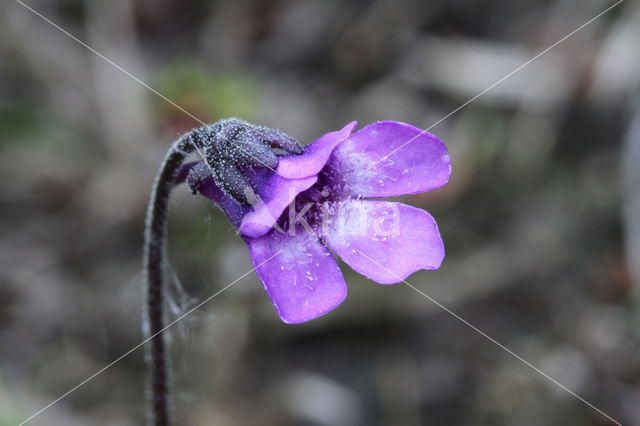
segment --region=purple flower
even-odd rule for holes
[[[242,171],[261,199],[252,205],[240,203],[219,188],[204,163],[198,163],[190,169],[188,180],[191,188],[209,198],[224,211],[249,246],[250,255],[257,273],[282,320],[287,323],[302,323],[318,317],[336,308],[346,297],[347,287],[332,251],[357,272],[381,284],[395,284],[419,269],[438,269],[444,257],[444,246],[434,219],[425,211],[397,202],[363,199],[387,197],[424,192],[446,185],[450,175],[450,160],[445,145],[436,136],[404,123],[388,121],[374,123],[354,133],[355,121],[339,131],[328,133],[305,147],[303,154],[281,157],[275,171],[265,168],[250,168]]]

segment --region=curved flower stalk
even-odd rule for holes
[[[149,363],[150,423],[157,426],[170,425],[168,364],[164,336],[164,265],[167,210],[170,191],[175,184],[186,181],[193,192],[203,194],[222,209],[248,245],[252,262],[280,318],[287,323],[302,323],[323,315],[337,307],[346,297],[347,287],[332,251],[359,273],[381,284],[396,284],[418,269],[438,269],[444,257],[444,246],[434,219],[425,211],[400,203],[374,199],[428,191],[446,185],[451,174],[450,160],[445,146],[437,137],[407,124],[390,121],[374,123],[354,133],[356,123],[352,122],[339,131],[328,133],[304,148],[294,139],[280,132],[233,118],[189,131],[174,143],[165,158],[153,187],[147,215],[144,255],[144,273],[147,290],[145,317],[145,331],[151,341],[147,358]],[[195,149],[203,156],[203,161],[182,166],[184,158]]]
[[[261,126],[253,125],[242,120],[231,118],[193,130],[180,137],[170,148],[161,166],[153,186],[148,207],[145,234],[143,275],[146,286],[146,300],[144,316],[144,331],[150,341],[147,352],[149,406],[148,419],[150,425],[163,426],[171,424],[171,413],[169,399],[169,372],[165,338],[163,334],[165,301],[164,295],[165,237],[169,195],[180,172],[185,157],[195,149],[201,153],[207,162],[207,170],[212,182],[223,190],[229,199],[240,205],[247,205],[255,201],[257,197],[250,183],[242,173],[243,169],[263,168],[270,170],[277,166],[279,157],[303,154],[303,150],[296,140],[280,132]]]
[[[207,164],[201,162],[184,166],[181,173],[194,193],[199,192],[222,209],[247,243],[252,261],[268,295],[280,317],[285,323],[302,323],[324,315],[338,306],[346,297],[347,287],[332,251],[357,272],[381,284],[395,284],[419,269],[438,269],[444,257],[444,246],[435,221],[427,212],[401,203],[369,199],[419,193],[438,188],[447,183],[451,172],[450,161],[445,144],[435,136],[405,123],[387,121],[371,124],[354,133],[355,122],[350,123],[341,130],[327,134],[305,147],[301,154],[280,157],[275,171],[265,168],[240,168],[257,196],[249,203],[241,202],[216,181]]]

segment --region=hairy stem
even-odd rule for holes
[[[144,250],[144,278],[146,286],[146,306],[144,312],[145,330],[151,340],[147,346],[147,389],[149,401],[148,415],[148,424],[155,426],[167,426],[171,424],[168,358],[166,346],[166,340],[163,333],[165,300],[164,295],[164,274],[167,219],[169,196],[180,168],[186,156],[195,148],[190,132],[176,141],[169,150],[161,166],[153,186],[148,207],[146,220]]]

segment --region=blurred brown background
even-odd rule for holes
[[[437,218],[448,253],[440,271],[415,273],[408,281],[624,424],[640,424],[640,380],[638,287],[640,272],[640,4],[628,0],[432,129],[452,151],[453,175],[446,188],[403,200],[428,210]],[[157,167],[173,139],[199,124],[12,0],[0,3],[0,410],[0,425],[15,425],[141,341],[141,246],[146,201]],[[28,4],[205,122],[232,116],[279,128],[306,143],[355,119],[363,126],[376,120],[400,120],[425,129],[612,4],[602,0],[463,0],[151,1],[31,0]],[[171,329],[176,415],[179,425],[355,425],[378,426],[451,425],[608,425],[608,420],[403,284],[382,287],[344,268],[349,288],[348,300],[334,312],[308,324],[291,326],[281,323],[253,273]],[[246,247],[219,210],[181,187],[173,194],[169,241],[173,318],[251,269]],[[139,349],[30,422],[34,425],[134,425],[144,423],[143,351]]]

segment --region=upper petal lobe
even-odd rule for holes
[[[450,159],[444,143],[434,135],[407,124],[393,121],[385,121],[371,124],[353,134],[335,148],[327,165],[326,175],[341,184],[333,188],[346,196],[383,197],[423,192],[441,187],[447,183],[451,172]]]
[[[423,210],[400,203],[384,201],[352,200],[343,202],[334,209],[335,213],[323,237],[331,249],[356,271],[381,284],[393,284],[401,281],[419,269],[438,269],[444,257],[444,245],[433,217]]]
[[[301,155],[286,157],[280,159],[278,164],[277,173],[286,178],[295,179],[308,177],[313,175],[317,175],[325,165],[335,147],[347,138],[351,133],[357,124],[357,122],[353,121],[340,130],[328,133],[324,135],[312,143],[304,147],[305,153]]]

